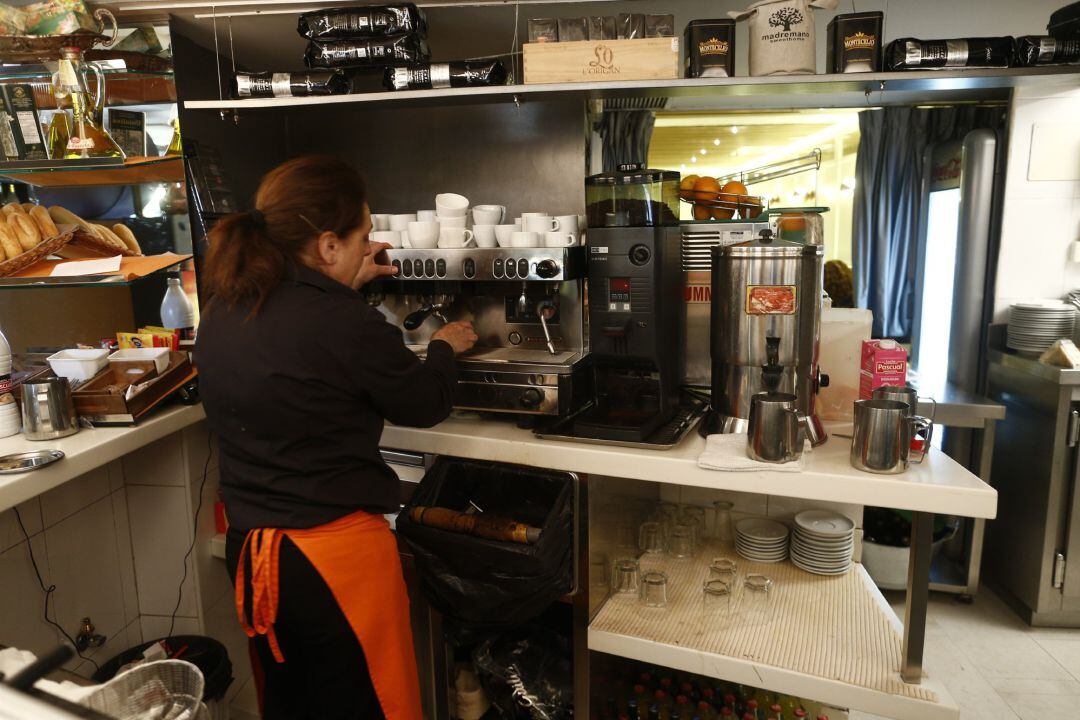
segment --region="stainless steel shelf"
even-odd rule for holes
[[[747,107],[809,107],[900,104],[984,100],[1006,100],[1013,87],[1036,84],[1076,85],[1080,72],[1074,67],[1046,67],[1042,68],[988,69],[851,74],[719,78],[514,85],[479,88],[454,88],[293,98],[267,98],[184,101],[184,108],[194,110],[255,110],[332,105],[386,106],[464,104],[575,98],[586,100],[633,97],[668,97],[668,110],[684,110]]]

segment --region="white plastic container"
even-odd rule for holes
[[[117,351],[108,356],[109,364],[153,361],[158,374],[163,373],[169,366],[169,348],[125,348]]]
[[[66,378],[70,380],[83,381],[89,380],[108,364],[108,351],[103,349],[66,349],[51,355],[47,359],[52,369],[57,376]]]
[[[822,314],[819,367],[822,373],[829,375],[829,385],[820,389],[816,406],[820,419],[828,421],[851,421],[853,417],[853,401],[858,400],[862,341],[870,338],[873,316],[871,310],[844,308],[825,308]]]
[[[193,304],[183,289],[179,273],[169,273],[167,280],[167,288],[160,307],[162,326],[171,330],[181,330],[181,339],[191,339],[194,335],[195,316]]]

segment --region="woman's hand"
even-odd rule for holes
[[[368,242],[368,253],[364,257],[352,287],[357,290],[373,280],[383,277],[395,276],[397,270],[389,264],[388,258],[384,251],[394,246],[387,243],[377,242]]]
[[[447,324],[431,336],[431,340],[443,340],[451,346],[455,354],[458,355],[470,349],[476,344],[478,337],[471,322],[465,321],[458,321]]]

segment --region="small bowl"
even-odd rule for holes
[[[47,360],[54,373],[59,377],[63,377],[70,380],[85,381],[92,378],[107,365],[109,352],[104,349],[66,349],[49,356]]]

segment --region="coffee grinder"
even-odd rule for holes
[[[644,169],[639,165],[623,165],[616,171],[586,178],[588,256],[589,354],[595,389],[594,403],[573,420],[573,436],[623,442],[642,442],[674,418],[679,404],[679,354],[681,346],[679,312],[682,303],[680,231],[678,220],[678,172]]]

